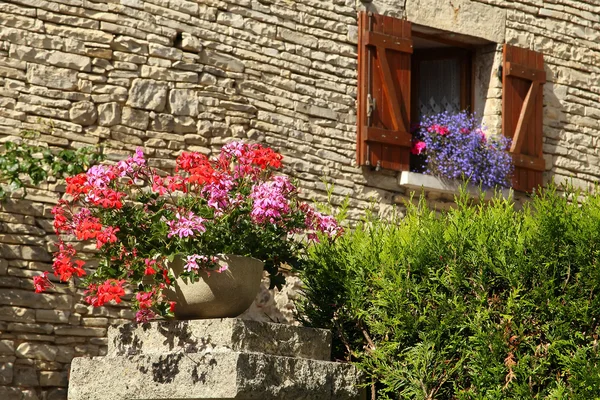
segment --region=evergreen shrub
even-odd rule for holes
[[[600,399],[600,371],[598,345],[600,312],[600,194],[582,194],[580,203],[568,201],[580,195],[571,191],[567,196],[552,187],[537,195],[521,210],[516,210],[511,200],[496,198],[489,204],[471,204],[464,193],[457,197],[457,208],[445,213],[431,211],[423,201],[408,208],[406,216],[382,220],[369,218],[333,242],[325,240],[312,249],[301,276],[305,284],[305,300],[300,307],[300,317],[306,325],[331,329],[334,333],[333,357],[337,359],[352,361],[365,373],[366,383],[383,399]]]

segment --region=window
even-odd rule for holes
[[[472,89],[472,56],[470,51],[464,49],[451,47],[434,47],[430,48],[414,49],[411,66],[412,72],[411,111],[412,109],[411,121],[419,121],[422,117],[443,112],[457,113],[463,110],[472,111],[473,94]]]
[[[476,110],[473,73],[473,48],[489,41],[413,25],[409,21],[370,13],[361,12],[359,16],[357,142],[357,164],[379,169],[406,171],[410,170],[411,122],[416,122],[426,115],[443,111]],[[515,179],[512,185],[518,190],[528,191],[542,183],[544,164],[542,153],[542,122],[543,90],[541,86],[545,80],[545,74],[542,55],[530,50],[504,45],[502,79],[502,133],[514,141],[511,150],[515,164]]]

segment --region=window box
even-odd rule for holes
[[[398,182],[401,187],[407,188],[415,191],[418,193],[422,190],[428,193],[458,194],[463,183],[459,181],[441,178],[416,172],[402,171],[398,176]],[[492,189],[481,191],[477,186],[471,185],[467,185],[467,191],[472,198],[480,198],[480,194],[483,194],[485,200],[491,199],[496,192]],[[512,189],[498,189],[504,198],[507,198],[511,195]]]

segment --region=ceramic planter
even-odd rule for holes
[[[170,267],[177,279],[167,293],[168,298],[176,301],[175,315],[176,319],[192,319],[229,318],[238,316],[250,307],[259,291],[263,272],[263,262],[254,258],[234,255],[221,255],[218,263],[228,265],[228,269],[221,273],[214,271],[209,274],[203,270],[200,274],[200,279],[196,282],[185,283],[179,276],[183,272],[184,260],[180,257],[175,258]]]

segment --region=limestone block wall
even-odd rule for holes
[[[576,185],[588,185],[599,177],[598,143],[600,114],[600,6],[596,1],[554,0],[455,0],[451,3],[445,0],[378,0],[365,4],[351,0],[103,0],[5,0],[0,3],[0,140],[14,140],[21,129],[39,131],[36,141],[55,147],[76,147],[101,144],[108,159],[117,161],[142,145],[153,167],[172,169],[175,158],[183,149],[212,153],[232,137],[263,142],[284,153],[287,173],[299,179],[305,197],[323,201],[327,190],[323,179],[334,183],[333,202],[349,197],[352,219],[373,203],[383,211],[408,195],[397,184],[394,174],[357,168],[354,162],[355,134],[357,10],[364,9],[414,20],[419,23],[544,52],[548,75],[545,91],[544,124],[547,177],[574,177]],[[80,303],[81,295],[73,288],[62,285],[44,295],[34,295],[30,276],[51,268],[52,235],[50,210],[64,188],[57,181],[29,190],[24,198],[15,197],[0,206],[0,399],[65,400],[68,365],[73,356],[104,354],[106,327],[132,317],[124,308],[92,309]],[[486,115],[497,129],[499,120],[501,84],[488,68],[477,79]],[[264,298],[254,309],[263,318],[289,318],[289,300],[297,293],[287,290],[273,298]],[[497,66],[499,45],[478,50],[488,61]],[[442,207],[448,204],[448,198],[430,198]],[[484,17],[492,12],[500,22],[488,23]],[[416,13],[419,8],[436,11],[428,14]]]

